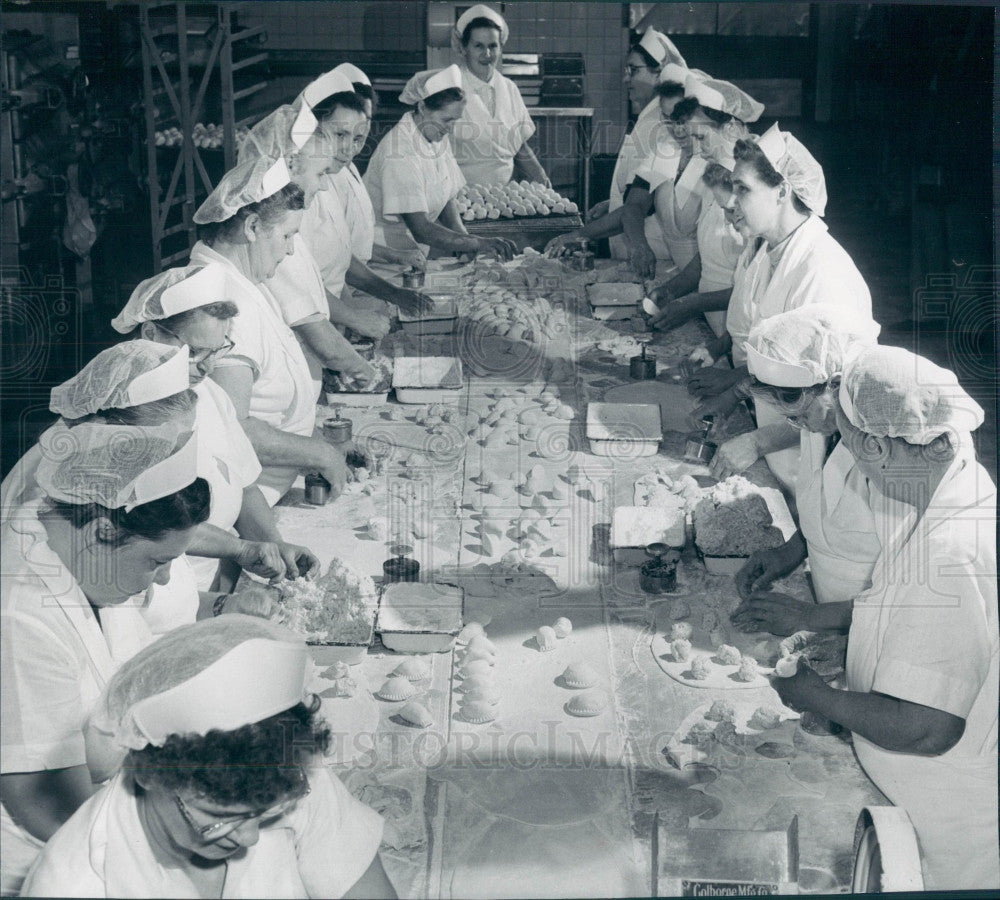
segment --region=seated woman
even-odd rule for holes
[[[272,506],[289,490],[299,473],[319,472],[332,486],[331,496],[339,495],[349,475],[343,453],[314,433],[319,387],[294,331],[284,322],[282,306],[265,285],[283,259],[295,251],[293,242],[303,215],[305,196],[302,189],[292,183],[284,159],[275,162],[263,157],[233,167],[195,213],[200,238],[192,250],[191,265],[221,264],[232,281],[230,296],[240,312],[231,322],[229,336],[234,345],[227,355],[217,359],[210,377],[226,391],[263,469],[257,483],[266,501]]]
[[[84,750],[83,726],[86,716],[120,662],[153,639],[137,610],[122,609],[117,616],[101,616],[165,575],[169,563],[187,549],[198,525],[208,519],[209,485],[197,475],[197,441],[191,432],[170,424],[150,428],[83,424],[70,429],[60,425],[44,433],[35,478],[44,495],[13,511],[0,531],[5,586],[0,596],[0,722],[0,885],[5,893],[17,892],[25,873],[44,842],[94,792]]]
[[[780,548],[754,553],[737,575],[736,584],[743,598],[768,588],[773,581],[791,572],[808,557],[813,589],[818,603],[851,600],[871,585],[871,573],[882,548],[873,510],[881,499],[838,435],[836,417],[841,373],[850,357],[874,345],[880,329],[876,322],[863,320],[844,310],[824,304],[814,304],[771,317],[754,327],[746,345],[753,395],[766,397],[787,415],[787,423],[769,425],[723,442],[711,463],[711,474],[720,479],[744,470],[767,452],[800,445],[800,464],[795,483],[795,498],[800,530]]]
[[[443,69],[418,72],[408,83],[399,98],[402,103],[413,107],[380,142],[372,156],[363,179],[376,212],[376,240],[396,249],[433,249],[440,253],[492,253],[505,260],[512,258],[516,249],[511,241],[500,237],[477,237],[468,234],[454,201],[465,180],[455,160],[449,140],[456,121],[463,115],[466,101],[459,66],[453,65]]]
[[[800,629],[848,631],[847,690],[832,689],[800,660],[795,676],[772,681],[786,705],[818,714],[851,730],[856,756],[877,787],[908,814],[918,838],[925,888],[935,890],[998,890],[997,724],[1000,641],[998,637],[996,563],[996,488],[985,469],[976,462],[970,432],[983,423],[983,410],[963,391],[953,373],[898,347],[873,347],[857,355],[844,369],[839,393],[838,428],[859,469],[889,501],[877,520],[882,547],[870,588],[848,602],[811,605],[775,593],[748,600],[733,616],[742,625],[783,635]]]
[[[77,811],[49,842],[23,888],[31,896],[148,897],[395,897],[378,855],[383,823],[377,814],[353,798],[321,760],[332,730],[318,714],[319,698],[306,691],[306,675],[310,662],[305,642],[276,624],[248,617],[230,616],[194,624],[165,636],[131,660],[111,679],[92,717],[92,747],[111,742],[125,756],[120,772]]]
[[[498,71],[504,46],[509,36],[509,29],[503,17],[489,6],[477,4],[467,9],[459,18],[452,34],[452,48],[459,60],[463,88],[467,101],[463,115],[455,125],[452,142],[455,158],[468,184],[507,184],[513,179],[542,183],[551,188],[551,182],[527,142],[535,132],[535,127],[515,83]]]
[[[273,514],[256,483],[262,469],[226,392],[210,378],[217,360],[225,356],[233,346],[229,338],[230,324],[238,312],[226,271],[219,263],[172,268],[140,283],[111,325],[122,334],[139,334],[160,346],[185,347],[189,350],[189,379],[197,398],[196,415],[200,470],[212,489],[211,515],[186,555],[196,575],[200,591],[212,590],[222,559],[229,565],[224,587],[229,587],[241,568],[275,580],[300,577],[318,568],[318,560],[306,549],[282,540]],[[137,420],[133,424],[157,424]]]

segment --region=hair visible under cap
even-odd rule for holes
[[[233,301],[225,300],[211,303],[158,320],[153,323],[175,332],[179,328],[183,327],[195,319],[201,313],[218,320],[227,321],[233,318],[239,314],[239,309]]]
[[[198,398],[196,392],[190,388],[171,396],[125,408],[112,408],[104,410],[92,416],[86,417],[89,422],[100,418],[108,424],[131,426],[154,426],[164,424],[194,413]],[[74,424],[82,424],[84,420],[77,420]]]
[[[629,54],[635,53],[641,56],[646,66],[652,69],[659,70],[662,64],[656,60],[653,56],[640,45],[641,37],[635,41],[629,49]]]
[[[312,112],[321,123],[339,109],[346,109],[364,115],[365,111],[363,98],[355,91],[342,91],[331,95],[327,97],[312,108]]]
[[[199,476],[189,485],[174,493],[138,506],[126,513],[123,509],[110,509],[99,504],[73,504],[49,498],[48,502],[59,516],[70,523],[76,529],[80,529],[96,518],[107,518],[116,528],[119,534],[114,546],[118,545],[133,537],[156,540],[173,530],[184,530],[206,522],[210,511],[210,489],[207,481]]]
[[[700,109],[697,102],[694,98],[688,97],[679,101],[674,107],[670,116],[670,120],[677,124],[684,124],[688,122],[696,110]]]
[[[734,157],[736,161],[746,162],[752,165],[759,179],[769,187],[779,187],[785,180],[781,173],[777,172],[761,149],[757,146],[756,142],[750,139],[741,139],[736,141],[734,148]],[[805,215],[810,215],[811,211],[793,190],[792,195],[793,208],[798,212]]]
[[[226,241],[235,237],[242,228],[244,222],[250,215],[257,214],[266,227],[273,227],[287,212],[305,209],[305,195],[301,188],[294,183],[289,183],[274,194],[258,202],[249,204],[225,221],[202,224],[197,227],[197,238],[211,247],[220,239]]]
[[[683,97],[685,90],[684,85],[673,81],[665,81],[658,84],[655,91],[660,98],[671,99],[675,97]]]
[[[472,31],[477,28],[489,28],[497,31],[498,35],[502,35],[502,30],[499,24],[493,20],[486,17],[477,17],[470,21],[464,29],[461,35],[461,41],[463,46],[468,46],[471,36]]]
[[[465,93],[461,88],[451,87],[435,93],[425,98],[423,102],[426,108],[431,111],[438,111],[451,104],[457,102],[465,101]]]
[[[711,188],[723,187],[730,191],[732,187],[732,173],[724,166],[716,162],[712,161],[707,165],[705,170],[702,175],[702,181]]]

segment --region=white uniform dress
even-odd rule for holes
[[[726,220],[725,211],[709,193],[703,201],[696,229],[697,246],[701,262],[701,271],[698,290],[701,294],[726,290],[733,288],[734,274],[746,241]],[[705,318],[717,336],[721,336],[726,330],[726,313],[721,310],[712,310],[705,313]]]
[[[350,233],[352,254],[363,262],[368,263],[372,257],[375,233],[376,218],[371,198],[356,167],[353,162],[330,177],[331,193],[336,193],[343,205],[345,217]]]
[[[297,338],[282,318],[278,304],[266,287],[252,282],[227,259],[199,241],[191,252],[191,263],[221,262],[240,288],[233,294],[240,313],[230,321],[230,339],[235,343],[231,353],[216,362],[217,369],[235,365],[249,365],[253,374],[253,387],[249,414],[279,430],[302,436],[312,436],[315,428],[316,406],[319,392]],[[257,482],[267,502],[272,505],[288,491],[298,474],[295,467],[265,466]]]
[[[668,261],[682,269],[691,261],[697,252],[697,227],[705,194],[712,193],[701,179],[707,165],[705,158],[695,157],[689,159],[684,169],[680,171],[681,153],[671,138],[660,138],[656,150],[640,163],[634,176],[648,182],[654,203],[654,215],[646,218],[645,228],[647,240],[658,260]]]
[[[513,176],[515,155],[536,129],[515,83],[495,70],[489,82],[484,82],[462,64],[461,68],[462,84],[467,100],[463,116],[456,121],[452,141],[454,156],[468,184],[507,184]]]
[[[997,786],[998,634],[996,564],[996,491],[986,470],[965,452],[956,459],[937,488],[924,515],[914,529],[915,509],[906,517],[892,519],[884,551],[874,570],[872,588],[855,599],[847,653],[847,684],[851,691],[876,692],[950,713],[965,720],[965,731],[954,748],[936,757],[884,750],[855,733],[854,749],[867,774],[888,798],[908,813],[918,836],[925,887],[932,890],[999,889]]]
[[[456,161],[447,136],[435,143],[427,141],[416,126],[412,112],[407,112],[379,143],[371,158],[363,180],[370,196],[376,216],[376,241],[394,249],[411,250],[419,247],[426,253],[429,247],[418,245],[399,216],[404,213],[424,213],[434,222],[466,182]]]
[[[632,129],[624,137],[617,157],[610,188],[608,212],[613,212],[623,205],[625,193],[635,177],[637,167],[649,156],[658,141],[670,138],[667,129],[661,126],[661,114],[659,98],[655,96],[641,111]],[[612,236],[609,241],[612,258],[628,259],[627,244],[622,236]]]
[[[795,487],[795,497],[801,531],[806,541],[811,576],[817,599],[820,603],[850,601],[871,586],[871,574],[882,548],[872,506],[883,498],[857,466],[854,458],[842,443],[838,443],[827,458],[828,436],[803,430],[801,434],[799,469]]]
[[[828,303],[850,309],[866,320],[872,317],[871,296],[866,283],[849,255],[829,233],[826,225],[818,216],[810,216],[780,245],[772,250],[763,244],[745,273],[745,280],[738,297],[735,289],[727,318],[749,324],[748,332],[758,322],[789,310],[815,303]],[[775,476],[787,487],[792,488],[797,473],[799,451],[793,448],[766,455],[767,462]],[[755,400],[758,426],[785,422],[785,416],[774,404]],[[734,312],[733,301],[738,302],[743,308]]]
[[[381,840],[383,821],[373,810],[353,798],[340,781],[326,767],[309,770],[310,792],[291,812],[260,828],[258,843],[227,861],[222,898],[280,897],[285,898],[342,897],[371,865]],[[163,865],[146,840],[131,779],[119,774],[80,808],[50,840],[25,884],[27,894],[43,897],[200,897],[198,890],[182,868]]]
[[[154,639],[136,610],[116,610],[118,646],[113,646],[71,573],[48,544],[48,536],[37,516],[42,501],[35,501],[13,512],[0,530],[0,550],[3,560],[3,590],[0,594],[0,745],[0,770],[1,774],[34,772],[81,766],[87,762],[83,729],[85,719],[129,647],[139,650]],[[43,844],[15,823],[0,804],[0,888],[7,893],[15,892]]]
[[[335,297],[340,297],[346,287],[346,275],[352,261],[353,249],[351,228],[346,217],[344,204],[338,192],[333,189],[333,176],[325,175],[322,179],[323,188],[319,190],[306,210],[297,236],[294,254],[282,261],[274,277],[267,282],[269,289],[284,307],[288,306],[293,315],[300,315],[293,310],[317,310],[329,318],[329,307],[324,291]],[[321,277],[320,291],[317,296],[314,290],[307,294],[302,289],[302,282],[313,286],[316,278],[305,271],[311,258]],[[303,247],[308,249],[306,254],[300,252]],[[286,321],[294,325],[286,313]]]

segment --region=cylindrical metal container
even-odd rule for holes
[[[685,461],[704,464],[710,463],[718,448],[715,443],[707,440],[704,432],[692,432],[687,437],[683,457]]]
[[[402,279],[403,287],[411,289],[415,289],[423,287],[425,283],[425,272],[418,269],[411,269],[402,273]]]
[[[352,420],[338,417],[325,419],[322,426],[323,437],[332,444],[341,444],[352,440],[353,430],[353,425]]]
[[[322,475],[316,474],[309,474],[305,476],[305,501],[314,505],[325,505],[329,499],[331,490],[331,485]]]
[[[420,568],[419,564],[416,560],[400,556],[386,560],[383,564],[384,583],[407,582],[414,582],[418,580]]]
[[[630,378],[637,380],[651,380],[656,378],[656,358],[645,356],[635,356],[630,358]]]

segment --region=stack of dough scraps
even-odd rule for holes
[[[522,181],[499,185],[466,185],[461,188],[455,198],[456,205],[464,220],[468,221],[489,219],[556,215],[571,215],[579,212],[577,205],[541,183]]]
[[[697,544],[705,555],[725,557],[745,557],[756,551],[778,547],[786,540],[780,529],[774,525],[767,503],[761,493],[761,489],[737,474],[706,490],[694,508],[694,523]]]

